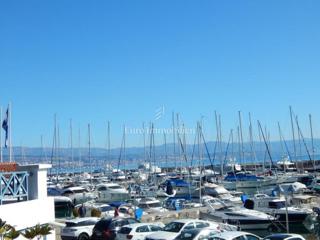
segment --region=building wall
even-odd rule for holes
[[[28,191],[29,199],[28,201],[24,201],[0,205],[0,218],[16,228],[16,230],[23,230],[30,227],[33,227],[38,224],[47,224],[54,223],[55,219],[54,204],[54,197],[47,197],[47,170],[52,166],[48,164],[31,164],[33,165],[18,166],[17,171],[27,171],[29,175],[28,178]],[[55,231],[53,230],[51,235],[46,237],[47,240],[55,239]],[[17,239],[24,239],[22,236]]]
[[[44,224],[54,222],[55,218],[54,217],[54,199],[51,197],[41,199],[33,200],[10,204],[0,205],[0,218],[16,228],[16,230],[22,230],[26,228],[35,226],[37,224]],[[55,234],[53,231],[53,235],[47,237],[48,240],[55,239]]]

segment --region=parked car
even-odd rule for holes
[[[98,222],[99,218],[93,217],[87,217],[85,218],[78,218],[71,220],[65,221],[66,225],[61,231],[61,239],[64,240],[89,240],[91,235],[92,235],[92,231],[94,227],[94,225]]]
[[[124,240],[128,239],[135,240],[144,240],[146,236],[154,232],[159,231],[164,227],[164,223],[158,223],[154,222],[156,223],[136,223],[123,226],[118,232],[117,236],[116,237],[117,240]]]
[[[225,231],[227,232],[223,232],[215,234],[214,236],[209,238],[209,240],[261,240],[261,238],[260,237],[250,233],[241,231]]]
[[[293,234],[281,233],[283,234],[279,233],[281,234],[273,234],[268,236],[262,239],[265,240],[304,240],[306,239],[302,236],[298,234]]]
[[[180,233],[174,240],[205,240],[209,239],[219,232],[220,232],[220,230],[208,228],[204,228],[200,229],[196,228],[196,229],[185,230]]]
[[[202,220],[188,219],[181,219],[170,222],[166,225],[165,226],[162,230],[149,235],[146,238],[146,240],[161,240],[165,239],[168,240],[172,240],[178,236],[182,231],[187,230],[198,228],[202,228],[211,227],[217,229],[219,229],[219,224]]]
[[[120,229],[122,226],[135,223],[136,223],[140,222],[133,218],[123,218],[117,217],[115,218],[103,218],[95,224],[91,238],[93,240],[114,240],[116,237],[117,233]]]

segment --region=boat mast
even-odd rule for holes
[[[273,163],[273,162],[271,154],[268,143],[262,128],[259,120],[257,121],[258,123],[258,125],[261,132],[262,137],[264,141],[267,152],[270,159],[270,163],[272,167]]]
[[[123,143],[124,155],[124,159],[123,163],[124,161],[124,165],[123,167],[125,172],[126,170],[126,159],[127,161],[126,156],[126,127],[124,124],[123,129],[124,127],[123,132],[123,139],[124,139],[123,141],[124,145]]]
[[[202,154],[201,137],[201,133],[200,131],[201,127],[202,127],[200,122],[197,123],[197,129],[198,143],[198,147],[199,161],[200,175],[199,194],[199,198],[201,204],[202,201],[201,186],[202,176],[201,178],[202,174],[202,164],[201,166],[202,160]]]
[[[221,138],[220,133],[221,135],[221,127],[219,123],[221,122],[218,120],[218,116],[216,111],[214,112],[215,114],[215,119],[217,135],[217,140],[219,147],[220,151],[219,155],[220,159],[220,173],[222,177],[224,174],[223,162],[222,155],[221,156],[222,152]]]
[[[81,158],[81,131],[79,126],[78,137],[78,149],[79,153],[78,160],[78,165],[80,173],[82,173],[82,169]]]
[[[146,135],[145,124],[143,121],[142,125],[143,131],[143,138],[144,152],[144,163],[146,163],[147,159],[146,144]]]
[[[283,154],[284,156],[285,149],[284,151],[284,146],[283,145],[281,131],[280,124],[278,121],[278,126],[279,136],[281,148]],[[285,163],[284,166],[285,167]],[[283,169],[285,170],[287,169]]]
[[[58,162],[58,168],[57,177],[61,172],[61,163],[60,148],[60,132],[59,125],[57,125],[57,146]]]
[[[252,121],[251,117],[251,113],[249,111],[249,135],[251,151],[251,157],[253,164],[254,162],[255,171],[257,171],[256,161],[257,161],[256,157],[255,146],[253,136]]]
[[[107,124],[107,160],[110,165],[111,165],[110,152],[111,154],[110,150],[111,152],[110,143],[110,121],[108,121]],[[105,165],[104,168],[108,167],[107,166],[107,164],[105,161]]]
[[[313,166],[314,172],[315,170],[315,154],[314,143],[313,132],[312,121],[312,117],[310,113],[309,116],[310,130],[311,138],[312,152]]]
[[[73,167],[73,175],[75,175],[75,165],[74,161],[73,146],[73,134],[72,123],[72,119],[70,119],[70,140],[71,156],[71,163]]]
[[[177,168],[176,157],[176,147],[175,134],[176,134],[175,127],[175,114],[176,113],[172,112],[172,122],[173,132],[172,130],[173,138],[173,157],[175,169]]]
[[[177,132],[177,138],[181,140],[180,135],[180,122],[179,113],[177,113],[176,116]],[[178,157],[180,161],[180,176],[182,176],[182,158],[181,147],[182,146],[178,147]]]
[[[91,137],[90,124],[88,124],[88,156],[89,160],[90,174],[90,182],[92,185],[92,168],[91,153]]]
[[[295,132],[293,120],[293,115],[292,108],[293,107],[289,106],[290,114],[291,123],[292,135],[293,142],[294,152],[294,158],[296,159],[294,159],[297,163],[297,152],[296,147],[295,136]]]
[[[56,114],[54,114],[54,129],[53,140],[52,145],[51,158],[51,162],[52,168],[50,168],[50,175],[52,174],[52,170],[54,165],[52,164],[56,164],[56,159],[57,161],[56,154]]]
[[[296,123],[298,131],[299,136],[300,136],[305,147],[306,151],[308,155],[309,160],[311,163],[312,159],[310,153],[308,149],[308,147],[306,143],[301,130],[298,122],[298,118],[296,115]]]
[[[245,158],[244,155],[243,137],[242,126],[242,122],[241,111],[238,111],[239,123],[240,139],[241,154],[241,158],[244,165],[244,169],[246,172],[246,162],[244,158]]]
[[[165,157],[165,161],[166,165],[165,163],[166,168],[168,168],[168,161],[167,146],[166,134],[164,131],[163,135],[164,139],[164,145]]]

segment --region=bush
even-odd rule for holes
[[[95,208],[94,208],[92,209],[91,210],[91,216],[94,217],[101,217],[101,211]]]
[[[78,209],[74,208],[73,207],[72,213],[75,218],[79,217],[79,214]]]

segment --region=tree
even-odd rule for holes
[[[47,235],[51,234],[51,232],[52,228],[47,224],[43,225],[37,224],[36,226],[26,229],[24,233],[23,232],[23,236],[31,240],[31,239],[35,239],[33,238],[37,237],[37,239],[41,239],[41,237],[43,237]]]
[[[0,218],[0,239],[3,240],[12,240],[18,237],[20,234],[19,232],[15,230],[15,228],[8,224]]]

